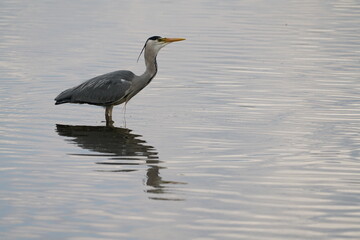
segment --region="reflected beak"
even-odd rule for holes
[[[184,38],[162,38],[162,42],[163,40],[164,42],[169,43],[173,42],[187,40]]]

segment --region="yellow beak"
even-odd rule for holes
[[[187,40],[184,38],[162,38],[162,41],[169,43],[173,42]]]

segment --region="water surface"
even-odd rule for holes
[[[322,2],[312,1],[192,1],[188,3],[176,1],[25,1],[5,0],[0,3],[0,182],[0,239],[296,239],[357,239],[360,234],[360,134],[360,29],[359,4],[355,1],[338,0]],[[105,128],[103,108],[85,105],[54,105],[53,98],[61,91],[97,75],[120,69],[129,69],[140,75],[144,70],[143,61],[135,62],[145,40],[152,35],[183,37],[188,40],[166,46],[158,55],[159,72],[151,84],[128,103],[125,124],[122,106],[114,108],[115,127]]]

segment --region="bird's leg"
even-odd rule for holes
[[[113,122],[112,118],[112,114],[113,106],[106,106],[105,114],[106,124],[108,126],[112,126]]]
[[[127,102],[124,103],[123,111],[124,115],[123,113],[123,122],[125,129],[126,127],[126,108]]]

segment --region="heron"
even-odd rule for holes
[[[146,40],[145,44],[140,53],[138,60],[143,52],[145,61],[146,69],[142,75],[138,76],[132,72],[127,70],[120,70],[101,75],[90,79],[77,86],[68,89],[60,93],[55,99],[55,105],[67,103],[86,104],[95,105],[105,107],[105,115],[106,125],[113,125],[112,112],[114,106],[124,103],[127,104],[130,99],[138,93],[150,83],[157,73],[158,68],[156,58],[159,50],[170,43],[185,40],[184,38],[166,38],[158,36],[152,36]]]

